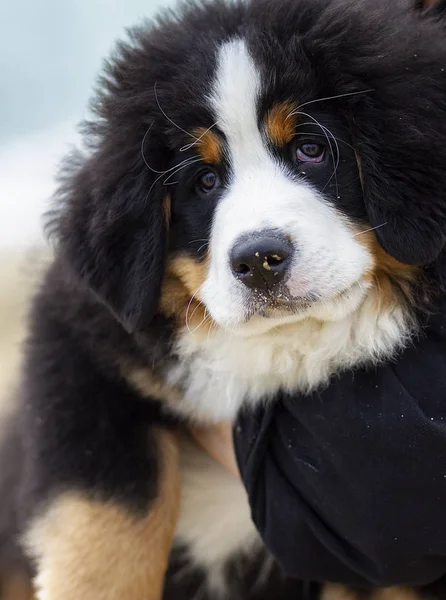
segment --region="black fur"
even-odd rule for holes
[[[255,600],[264,600],[268,599],[281,600],[319,600],[322,586],[316,583],[290,579],[285,578],[277,565],[273,566],[264,581],[263,585],[259,585],[265,565],[265,557],[262,552],[259,556],[246,557],[240,556],[235,557],[227,566],[225,575],[230,583],[228,593],[228,597],[232,599]],[[172,554],[163,600],[189,600],[195,598],[199,593],[203,600],[214,600],[215,596],[210,592],[206,592],[203,588],[203,578],[205,574],[196,569],[189,571],[181,577],[181,586],[177,586],[178,573],[187,569],[187,548],[176,548]],[[363,600],[361,597],[356,600]]]
[[[173,426],[157,401],[143,400],[126,383],[118,367],[124,360],[162,374],[171,360],[171,343],[175,325],[159,313],[159,299],[167,259],[172,253],[186,253],[201,261],[218,197],[213,204],[202,205],[193,186],[201,165],[193,165],[179,175],[180,184],[172,187],[172,218],[168,228],[164,209],[165,186],[170,169],[195,151],[179,151],[192,140],[183,132],[195,127],[210,127],[216,120],[205,99],[215,71],[215,46],[233,36],[244,36],[258,65],[269,76],[258,120],[262,119],[271,102],[295,97],[300,104],[315,99],[343,95],[343,97],[309,106],[305,109],[318,120],[326,123],[345,144],[340,143],[339,194],[334,182],[325,190],[331,201],[354,222],[368,222],[386,251],[403,262],[422,265],[437,288],[436,269],[441,266],[446,233],[446,50],[437,18],[445,3],[422,18],[399,0],[253,0],[251,3],[223,1],[188,3],[176,15],[166,15],[156,23],[132,31],[130,41],[119,45],[100,82],[93,120],[85,126],[88,156],[78,155],[67,164],[58,207],[51,220],[51,229],[56,239],[56,258],[35,300],[30,319],[17,435],[10,443],[19,448],[15,475],[21,482],[11,484],[9,476],[3,476],[1,496],[13,494],[19,510],[0,517],[8,536],[24,529],[37,508],[63,489],[81,489],[100,499],[112,498],[136,511],[147,508],[157,493],[157,464],[151,428],[154,425]],[[300,583],[271,580],[256,596],[246,590],[250,566],[242,576],[233,597],[256,600],[271,598],[271,581],[277,586],[274,598],[314,598]],[[165,598],[182,598],[180,589],[169,579]],[[16,559],[9,549],[6,557],[0,548],[3,566]],[[292,169],[291,153],[276,151]],[[362,188],[355,157],[355,149],[361,164]],[[318,183],[318,175],[310,171],[305,176]],[[230,165],[220,165],[224,181]],[[12,459],[4,452],[1,464]],[[0,543],[9,548],[0,530]]]
[[[151,332],[152,341],[145,337],[144,343],[151,349],[148,354],[138,349],[138,342],[131,339],[107,310],[98,310],[96,298],[90,293],[80,294],[71,282],[60,278],[60,266],[56,264],[49,272],[36,299],[31,316],[32,325],[27,344],[20,423],[23,433],[25,461],[21,493],[24,519],[30,517],[40,503],[48,501],[48,497],[67,489],[87,490],[93,497],[105,499],[112,497],[136,510],[146,510],[148,504],[156,495],[157,460],[151,427],[158,423],[170,426],[157,401],[144,401],[127,385],[118,367],[122,361],[158,364],[166,360],[165,351],[160,349],[169,330],[163,322],[159,328],[154,322]],[[101,329],[105,336],[103,342],[97,337]]]
[[[387,224],[376,232],[379,241],[389,253],[404,262],[424,265],[436,260],[444,246],[446,226],[445,204],[438,181],[444,178],[443,168],[437,158],[443,154],[446,71],[441,71],[445,49],[441,30],[427,34],[422,28],[432,28],[432,22],[422,22],[409,12],[402,16],[400,3],[375,2],[373,15],[368,2],[312,2],[305,5],[293,2],[277,2],[272,9],[267,0],[253,2],[253,9],[261,24],[255,34],[262,63],[273,81],[280,72],[294,79],[293,83],[300,93],[299,100],[307,101],[308,97],[322,97],[368,90],[373,90],[340,103],[340,109],[349,120],[352,138],[362,166],[364,181],[364,202],[371,227]],[[298,75],[290,64],[297,60],[299,64]],[[348,5],[348,18],[340,17]]]
[[[445,48],[439,31],[426,36],[420,29],[433,27],[402,8],[401,2],[391,6],[380,0],[371,12],[369,2],[277,2],[272,9],[268,0],[259,0],[247,6],[205,3],[201,9],[185,8],[181,19],[163,20],[162,25],[148,32],[145,28],[133,32],[130,45],[120,44],[114,62],[108,65],[95,107],[96,119],[85,128],[93,151],[91,157],[68,167],[68,176],[62,189],[62,216],[55,222],[60,254],[69,268],[109,306],[129,331],[145,329],[156,311],[169,241],[163,211],[163,183],[169,176],[169,169],[191,155],[177,152],[192,140],[182,132],[197,126],[209,127],[215,122],[205,97],[215,66],[214,46],[239,32],[246,36],[256,59],[271,81],[263,96],[277,100],[298,96],[299,102],[346,94],[344,98],[306,108],[325,123],[336,109],[342,118],[361,162],[364,180],[364,200],[360,191],[357,171],[345,145],[338,175],[343,193],[338,199],[334,180],[326,191],[347,215],[364,220],[367,214],[370,225],[377,228],[377,237],[385,249],[403,262],[426,265],[436,260],[445,244],[446,210],[441,192],[446,151],[442,142],[446,127],[444,119],[446,76],[440,67]],[[187,192],[188,215],[181,214],[186,186],[173,186],[173,233],[170,248],[190,252],[202,246],[189,242],[208,237],[213,208],[199,210],[192,222],[194,191]],[[182,183],[191,173],[190,169],[181,171]],[[395,22],[404,34],[394,37]],[[161,113],[166,107],[170,119]],[[348,20],[339,16],[348,12]]]
[[[415,8],[419,10],[424,10],[427,17],[432,18],[432,17],[443,18],[446,11],[446,0],[435,0],[432,2],[426,2],[426,0],[416,0],[415,4]]]

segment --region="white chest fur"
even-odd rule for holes
[[[236,477],[225,470],[186,438],[180,439],[181,474],[181,497],[180,514],[176,534],[176,543],[185,548],[189,562],[183,573],[187,573],[189,567],[197,567],[206,573],[206,584],[212,592],[212,597],[216,599],[224,597],[226,588],[224,567],[230,558],[240,554],[248,555],[261,546],[261,541],[251,520],[249,504],[244,487]],[[273,560],[265,553],[265,562],[258,575],[259,583],[267,576]]]
[[[411,330],[403,307],[394,306],[384,310],[377,310],[377,299],[372,291],[363,299],[358,309],[352,313],[329,320],[330,315],[320,309],[313,316],[298,320],[294,317],[262,333],[255,335],[243,335],[219,329],[207,335],[200,332],[194,333],[184,329],[179,337],[176,350],[180,363],[168,374],[169,382],[181,386],[184,396],[176,408],[184,415],[192,419],[210,422],[225,419],[233,419],[243,403],[251,404],[272,398],[279,390],[307,393],[326,383],[333,374],[347,368],[387,358],[406,342]],[[336,313],[331,309],[331,317]]]
[[[255,335],[243,335],[219,329],[206,333],[183,330],[178,338],[176,350],[179,362],[168,374],[169,382],[182,388],[183,396],[174,408],[190,419],[207,422],[233,418],[243,403],[251,404],[273,398],[279,389],[305,393],[327,382],[330,376],[342,369],[386,358],[406,342],[411,332],[410,321],[403,307],[399,306],[377,310],[377,296],[369,289],[369,295],[360,297],[356,311],[348,312],[337,306],[318,307],[311,316],[300,320],[294,317],[262,332],[258,330]],[[207,575],[206,581],[215,598],[225,598],[224,564],[237,553],[249,554],[261,544],[251,519],[245,490],[238,480],[188,442],[182,442],[182,494],[181,511],[177,532],[177,540],[186,547],[192,564],[201,567]],[[259,571],[259,580],[267,576],[272,559],[266,554],[265,565]]]

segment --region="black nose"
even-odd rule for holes
[[[286,237],[279,234],[268,232],[260,232],[245,237],[235,243],[231,255],[231,264],[234,276],[248,287],[263,290],[269,289],[284,279],[290,265],[293,252],[293,247],[291,243]]]

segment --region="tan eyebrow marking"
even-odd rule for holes
[[[276,104],[268,111],[265,122],[265,129],[268,136],[272,143],[279,147],[283,147],[293,139],[298,121],[298,115],[292,113],[297,109],[296,103],[289,101],[284,102]]]
[[[212,164],[220,164],[222,161],[223,152],[221,138],[213,131],[202,127],[194,129],[193,134],[197,139],[195,145],[203,161]]]

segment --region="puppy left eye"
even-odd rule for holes
[[[325,157],[326,150],[324,146],[320,144],[311,142],[307,142],[299,145],[296,151],[296,156],[299,162],[307,162],[319,163],[323,161]]]
[[[207,169],[199,174],[196,180],[196,184],[197,190],[203,194],[208,194],[216,189],[220,186],[220,180],[218,175],[215,170],[211,169]]]

